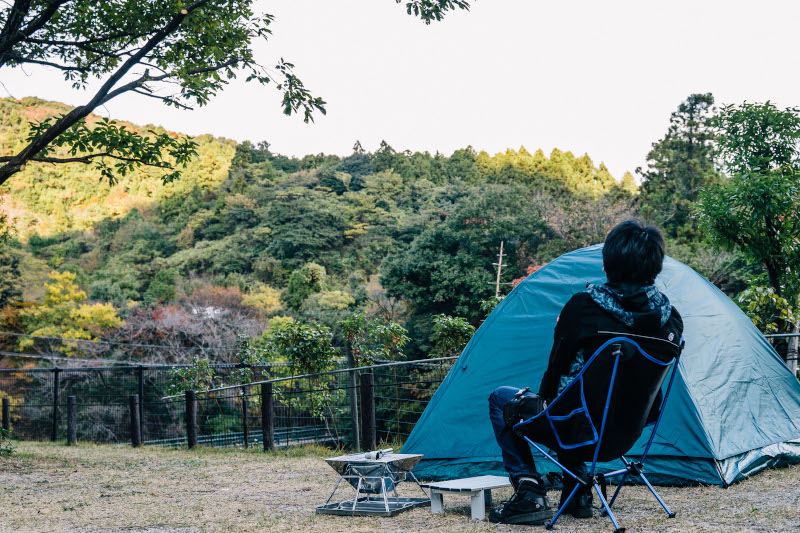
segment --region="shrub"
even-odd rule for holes
[[[471,338],[475,331],[474,327],[468,323],[466,319],[459,317],[454,317],[442,314],[434,317],[434,323],[433,334],[431,338],[434,344],[436,354],[442,357],[456,356],[459,355]]]
[[[215,384],[215,376],[214,371],[210,366],[209,360],[195,355],[191,360],[189,367],[179,367],[170,369],[168,373],[169,383],[167,387],[167,393],[170,395],[180,394],[189,390],[200,391],[214,388]]]
[[[13,455],[14,451],[14,447],[13,443],[10,438],[9,432],[2,428],[0,428],[0,457]]]
[[[331,345],[332,335],[329,328],[315,324],[303,324],[292,322],[286,324],[272,335],[271,344],[277,355],[285,358],[290,364],[295,372],[302,374],[323,372],[328,369],[339,350]]]
[[[405,328],[399,324],[392,322],[385,322],[367,319],[362,312],[355,312],[340,323],[355,362],[357,366],[369,365],[377,359],[384,359],[397,360],[403,358],[403,349],[410,339]]]

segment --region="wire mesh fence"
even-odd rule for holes
[[[221,382],[234,388],[196,394],[197,445],[249,447],[286,447],[313,443],[336,447],[359,447],[364,427],[362,420],[365,401],[371,404],[375,424],[367,428],[376,441],[396,442],[405,440],[449,370],[453,360],[432,362],[403,362],[349,370],[343,365],[331,372],[306,376],[293,376],[291,367],[279,364],[266,366],[230,365],[211,365]],[[132,437],[130,396],[138,395],[137,411],[142,443],[146,445],[171,446],[186,445],[188,437],[187,400],[183,395],[169,397],[172,365],[159,366],[26,369],[0,369],[0,397],[10,404],[12,434],[18,439],[59,441],[67,438],[67,404],[69,395],[75,397],[75,430],[78,440],[102,443],[128,443]],[[372,373],[371,398],[363,399],[359,374]]]

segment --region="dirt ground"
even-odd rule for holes
[[[445,497],[445,516],[432,515],[429,508],[419,508],[391,518],[361,518],[314,515],[314,506],[324,502],[338,477],[322,459],[331,452],[316,447],[266,454],[254,450],[246,451],[212,449],[180,450],[81,444],[76,447],[39,443],[18,443],[16,456],[0,459],[0,531],[29,532],[79,531],[84,532],[123,531],[157,533],[280,531],[360,532],[365,531],[399,532],[404,531],[545,531],[542,526],[499,526],[470,520],[468,497]],[[644,488],[627,486],[615,508],[620,523],[630,531],[800,531],[800,466],[789,468],[765,472],[725,490],[717,487],[663,488],[660,493],[679,515],[674,519],[667,519]],[[586,521],[565,517],[555,526],[558,532],[613,531],[607,519],[597,516]],[[509,489],[495,494],[495,503],[511,495]],[[416,496],[407,484],[401,495]],[[353,497],[341,488],[341,499]]]

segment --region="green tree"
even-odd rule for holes
[[[175,298],[176,292],[174,283],[177,273],[172,269],[166,269],[157,271],[147,290],[144,295],[146,299],[158,301],[169,302]]]
[[[424,230],[404,249],[388,257],[382,269],[381,282],[390,296],[403,299],[411,304],[412,314],[408,327],[423,351],[427,351],[426,341],[430,338],[432,315],[441,314],[462,316],[475,323],[483,317],[481,302],[492,295],[496,260],[500,242],[504,240],[507,266],[502,282],[519,276],[527,264],[527,256],[535,253],[540,244],[549,236],[549,230],[530,201],[525,189],[518,187],[494,186],[478,191],[456,207],[444,222]]]
[[[783,298],[775,293],[774,288],[766,287],[754,283],[742,292],[737,299],[739,305],[762,333],[776,333],[784,323],[796,323],[798,318],[794,316],[793,309],[797,306],[793,306]]]
[[[301,374],[309,374],[323,372],[329,369],[339,350],[331,345],[332,335],[329,328],[315,324],[304,324],[293,322],[289,322],[280,329],[276,330],[271,337],[271,348],[281,358],[289,362],[294,373]]]
[[[669,129],[664,137],[653,144],[647,156],[648,166],[646,170],[637,169],[643,180],[641,188],[641,214],[654,220],[664,229],[668,237],[676,238],[682,241],[696,241],[702,236],[692,218],[693,210],[701,189],[718,180],[719,176],[715,168],[715,134],[713,125],[714,99],[711,93],[690,95],[671,116]]]
[[[475,327],[470,324],[467,320],[461,317],[454,317],[442,314],[434,317],[433,333],[432,338],[436,355],[443,357],[458,356],[465,347],[475,332]]]
[[[303,267],[295,271],[290,275],[288,284],[281,297],[288,307],[294,310],[298,310],[306,299],[313,294],[321,292],[326,286],[326,273],[324,267],[313,263],[308,263]]]
[[[468,148],[456,150],[447,161],[447,174],[450,181],[461,180],[467,183],[475,184],[479,182],[480,178],[480,173],[476,164],[477,152],[470,146],[466,147]]]
[[[14,233],[13,229],[9,223],[7,216],[2,212],[0,212],[0,309],[4,308],[11,302],[19,299],[22,295],[20,288],[20,272],[19,265],[20,261],[18,253],[12,248]]]
[[[325,103],[320,97],[313,97],[293,72],[294,65],[281,59],[272,71],[262,67],[253,55],[254,40],[265,40],[271,33],[272,15],[254,16],[251,0],[108,0],[100,3],[95,0],[15,0],[0,7],[0,68],[17,68],[32,65],[43,65],[63,71],[66,82],[77,88],[85,88],[91,79],[102,79],[102,84],[88,102],[57,118],[32,125],[27,144],[13,155],[0,157],[0,186],[29,162],[63,163],[68,162],[97,163],[109,181],[139,165],[148,165],[170,169],[164,180],[175,179],[180,173],[172,168],[173,163],[184,164],[195,154],[192,140],[154,134],[147,136],[136,135],[110,120],[92,128],[84,121],[94,109],[123,94],[135,94],[159,100],[167,105],[185,109],[204,105],[232,79],[241,74],[262,84],[274,83],[283,94],[282,104],[286,115],[301,111],[306,122],[313,119],[313,112],[325,112]],[[462,0],[413,0],[405,2],[407,11],[427,23],[441,19],[450,9],[469,9],[469,3]],[[53,146],[66,148],[60,153],[51,153]]]
[[[188,366],[171,368],[168,372],[168,383],[166,389],[167,394],[172,395],[182,394],[186,391],[203,391],[211,389],[221,383],[218,379],[208,359],[200,356],[193,356],[190,361]]]
[[[749,304],[760,299],[770,305],[757,304],[749,312],[760,316],[760,321],[767,324],[775,323],[779,330],[797,332],[798,326],[790,318],[798,315],[800,291],[800,248],[798,241],[800,230],[800,108],[779,109],[771,102],[724,107],[719,117],[721,155],[730,177],[701,194],[700,207],[702,221],[716,244],[728,248],[736,248],[746,257],[764,268],[767,276],[755,279],[753,285],[769,286],[771,292],[752,291]],[[785,354],[791,368],[796,369],[797,338],[789,342]],[[772,309],[772,316],[763,316],[763,309]]]
[[[139,135],[112,121],[103,121],[91,127],[84,122],[92,111],[121,95],[131,93],[159,100],[168,106],[189,109],[194,105],[202,106],[239,73],[262,84],[273,83],[283,90],[283,106],[287,114],[302,110],[307,122],[315,111],[325,112],[324,103],[319,97],[313,97],[293,73],[293,64],[281,60],[271,72],[256,62],[252,49],[254,40],[266,39],[270,33],[271,15],[254,16],[251,0],[198,0],[185,4],[180,0],[113,0],[100,3],[90,0],[56,0],[45,2],[18,0],[0,10],[0,67],[16,68],[28,65],[45,65],[62,71],[66,81],[76,88],[86,88],[91,79],[104,80],[88,102],[59,117],[32,124],[27,144],[13,155],[0,157],[0,185],[29,162],[66,163],[96,163],[109,181],[141,164],[172,169],[164,176],[165,182],[176,178],[180,173],[172,168],[173,162],[184,165],[195,153],[195,144],[189,139],[175,139],[166,134]],[[54,147],[65,147],[61,152],[52,153]]]
[[[765,267],[768,283],[778,296],[782,296],[792,303],[800,293],[798,277],[800,270],[800,248],[797,243],[800,225],[800,108],[778,109],[772,102],[762,104],[745,104],[724,107],[719,117],[720,137],[719,142],[721,154],[730,177],[705,191],[701,196],[700,209],[702,219],[716,243],[727,248],[735,247],[752,260]]]
[[[393,167],[394,159],[396,152],[385,140],[382,140],[378,150],[373,154],[372,161],[372,165],[375,171],[379,172],[391,169]]]
[[[291,188],[288,192],[272,198],[264,220],[272,231],[267,250],[273,257],[289,261],[292,266],[298,266],[307,261],[317,260],[325,251],[338,249],[344,244],[346,227],[342,211],[332,202],[329,196],[309,189]]]
[[[388,321],[368,318],[361,311],[350,314],[339,323],[356,366],[367,366],[383,360],[397,360],[403,358],[403,349],[410,340],[404,327],[397,323]]]

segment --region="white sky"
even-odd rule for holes
[[[558,148],[580,155],[587,152],[597,164],[604,161],[617,178],[643,164],[651,143],[665,133],[670,113],[692,92],[712,92],[720,103],[771,100],[781,106],[800,105],[800,73],[798,69],[800,1],[676,0],[667,1],[571,0],[475,0],[471,12],[458,12],[429,27],[406,15],[404,7],[391,0],[261,0],[256,8],[276,15],[271,42],[257,47],[257,59],[267,65],[280,56],[296,64],[297,72],[308,88],[328,102],[328,115],[307,126],[299,117],[282,116],[278,91],[255,84],[233,83],[207,107],[192,111],[177,111],[136,95],[122,97],[106,106],[109,115],[141,124],[151,123],[189,134],[209,133],[238,140],[269,141],[274,152],[300,156],[320,152],[348,155],[356,139],[372,152],[383,138],[395,148],[447,153],[468,145],[492,153],[523,145],[529,150]],[[19,98],[32,95],[76,105],[87,101],[89,94],[71,90],[56,72],[28,68],[2,71],[0,94]]]

